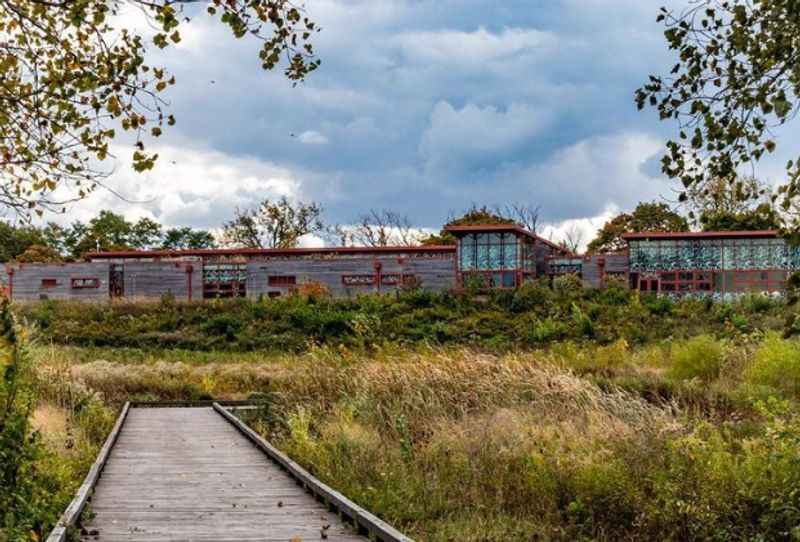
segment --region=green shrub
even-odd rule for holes
[[[746,383],[758,386],[766,386],[779,391],[788,396],[797,397],[800,393],[800,345],[794,340],[781,338],[777,333],[768,333],[756,351],[750,363],[744,371],[744,379]]]
[[[572,319],[579,333],[584,336],[590,337],[594,335],[594,325],[592,319],[585,313],[581,309],[576,303],[572,303],[571,310]]]
[[[52,528],[69,499],[74,475],[66,465],[59,464],[43,445],[39,433],[31,426],[31,416],[36,399],[35,378],[25,344],[24,333],[16,324],[6,299],[0,307],[0,396],[0,540],[40,540]]]
[[[547,310],[547,307],[551,305],[553,301],[553,290],[543,281],[537,281],[526,283],[514,291],[513,298],[510,305],[510,309],[516,313]]]
[[[800,460],[800,418],[787,414],[787,405],[773,402],[758,407],[768,420],[764,428],[745,439],[724,427],[720,428],[708,423],[700,423],[690,434],[672,439],[665,450],[664,465],[655,477],[652,492],[659,497],[649,503],[642,529],[661,540],[798,540],[800,533]]]
[[[535,343],[544,343],[561,338],[566,335],[567,329],[564,324],[551,318],[546,318],[546,319],[535,322],[529,333],[529,341]]]
[[[698,378],[705,381],[711,381],[719,375],[725,356],[725,349],[719,341],[708,335],[700,335],[690,339],[683,343],[673,346],[671,353],[672,365],[670,372],[673,377],[679,379],[689,379]]]
[[[745,315],[738,313],[733,313],[730,318],[730,324],[737,330],[742,333],[744,333],[748,331],[750,327],[749,319]]]
[[[667,296],[645,295],[643,298],[643,304],[653,315],[660,316],[665,316],[672,313],[674,305],[673,299]]]
[[[313,345],[370,346],[374,344],[428,342],[481,346],[496,350],[568,339],[591,339],[603,345],[623,338],[633,345],[674,337],[688,337],[703,333],[716,336],[735,335],[754,329],[782,329],[785,307],[777,303],[753,313],[753,304],[736,304],[736,314],[731,306],[688,299],[676,300],[627,292],[617,283],[604,290],[586,289],[578,276],[556,277],[551,288],[545,280],[524,284],[518,289],[473,296],[462,293],[438,293],[415,289],[344,299],[292,296],[267,300],[217,300],[201,303],[172,302],[118,303],[108,304],[55,301],[22,305],[22,314],[41,329],[44,339],[58,344],[144,348],[178,348],[202,351],[222,350],[243,352],[257,350],[302,351]]]
[[[745,312],[756,313],[766,312],[772,308],[777,302],[774,298],[762,293],[753,293],[743,296],[740,300],[740,305]]]
[[[567,300],[574,300],[582,297],[585,293],[585,287],[581,278],[575,274],[567,274],[554,278],[552,284],[552,288],[557,297]]]

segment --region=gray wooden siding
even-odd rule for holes
[[[381,274],[413,275],[422,288],[438,291],[452,288],[455,283],[454,259],[450,258],[429,258],[388,256],[372,258],[274,260],[265,262],[252,262],[248,264],[248,278],[247,289],[248,297],[268,296],[272,292],[283,295],[291,291],[289,286],[269,286],[269,276],[294,276],[298,286],[304,283],[316,282],[324,286],[336,297],[353,297],[359,294],[394,291],[399,285],[382,285],[378,288],[375,284],[352,286],[344,285],[342,277],[346,275],[374,275],[376,262],[381,264]]]
[[[170,293],[178,300],[189,300],[189,267],[191,267],[191,278],[192,300],[202,300],[202,264],[198,262],[124,262],[124,297],[129,298],[159,298]]]
[[[109,274],[109,264],[104,262],[80,263],[46,264],[10,264],[7,268],[13,272],[13,276],[8,278],[8,272],[4,270],[5,277],[12,290],[12,296],[14,300],[26,301],[48,299],[64,299],[107,300],[109,296],[108,284]],[[72,279],[85,279],[96,278],[99,282],[99,288],[72,288]]]
[[[585,282],[594,287],[598,287],[602,286],[602,280],[599,262],[600,257],[604,260],[604,272],[607,276],[610,273],[625,273],[628,268],[628,254],[600,254],[588,256],[584,259],[582,269],[582,277]]]
[[[546,275],[547,271],[547,265],[546,261],[548,257],[560,255],[566,251],[557,250],[552,246],[541,241],[537,241],[534,247],[534,251],[536,263],[536,276],[538,277]]]

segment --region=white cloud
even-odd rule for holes
[[[409,59],[415,62],[446,64],[451,67],[455,64],[487,67],[486,63],[517,56],[523,53],[535,50],[552,49],[557,43],[557,37],[550,33],[528,28],[507,28],[499,33],[493,33],[481,27],[473,32],[467,32],[447,29],[438,31],[410,32],[399,34],[393,41]]]
[[[328,138],[324,135],[316,131],[306,131],[302,133],[298,136],[298,141],[304,144],[317,145],[324,145],[329,143]]]
[[[554,242],[558,243],[565,242],[569,245],[576,244],[580,253],[584,252],[588,244],[596,237],[597,233],[603,226],[607,222],[619,213],[619,209],[615,206],[611,206],[598,215],[591,217],[569,219],[545,225],[540,229],[539,235]]]
[[[117,169],[106,183],[125,198],[121,199],[107,190],[100,189],[84,201],[72,205],[66,214],[49,218],[61,223],[91,219],[101,209],[108,209],[122,214],[131,219],[146,217],[155,219],[167,226],[219,227],[223,221],[231,217],[235,208],[251,206],[268,197],[286,196],[292,199],[302,199],[303,179],[306,174],[299,174],[285,167],[254,157],[239,157],[205,148],[158,145],[148,149],[160,155],[154,170],[137,174],[130,166],[131,148],[115,147],[114,152],[118,157]]]
[[[534,165],[521,173],[529,190],[536,195],[544,208],[555,211],[554,215],[593,216],[612,205],[625,209],[633,208],[638,202],[656,199],[670,194],[670,182],[659,176],[652,176],[646,166],[649,160],[663,150],[663,141],[646,133],[632,132],[587,138],[561,149],[542,163]]]

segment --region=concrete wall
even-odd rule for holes
[[[108,282],[109,276],[109,264],[105,262],[94,262],[90,263],[42,264],[9,264],[4,271],[7,286],[11,291],[13,300],[26,301],[49,299],[62,299],[107,300],[109,296]],[[73,288],[73,279],[98,279],[98,288]]]
[[[455,282],[455,263],[453,258],[379,256],[363,258],[270,260],[265,262],[252,262],[248,264],[248,274],[247,293],[249,297],[276,295],[285,295],[291,290],[292,286],[269,286],[269,276],[295,276],[296,286],[306,283],[314,282],[322,284],[336,297],[353,297],[359,294],[393,291],[402,285],[398,280],[396,284],[387,284],[388,280],[387,275],[413,275],[415,281],[423,288],[438,291],[454,288]],[[364,275],[375,276],[375,263],[380,263],[383,284],[348,285],[343,282],[343,275]]]
[[[189,300],[190,280],[191,276],[191,300],[203,300],[202,262],[124,262],[124,298],[159,298],[166,294],[170,294],[180,301]]]

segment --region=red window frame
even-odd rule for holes
[[[296,276],[292,275],[272,275],[268,277],[268,286],[275,287],[287,287],[296,285]]]
[[[517,287],[522,283],[521,272],[517,270],[501,269],[496,270],[475,270],[465,271],[461,273],[461,284],[465,286],[470,283],[473,277],[479,278],[483,283],[481,287],[485,289],[513,289]],[[513,285],[504,285],[504,276],[514,276]],[[500,284],[494,284],[494,275],[500,275]]]
[[[702,270],[676,270],[672,271],[663,271],[659,273],[659,291],[678,294],[693,293],[700,292],[705,293],[712,292],[714,288],[714,271]]]
[[[371,286],[375,285],[376,281],[376,275],[372,274],[350,274],[346,275],[342,275],[341,280],[343,285],[348,286]]]
[[[744,286],[744,290],[773,292],[785,290],[786,286],[786,282],[788,278],[788,273],[783,270],[777,269],[765,269],[763,270],[730,270],[733,274],[733,278],[731,286],[731,291],[738,292],[743,291],[738,288]],[[785,275],[783,279],[775,280],[770,278],[770,273],[781,272]],[[764,287],[763,291],[760,289],[746,288],[749,286],[757,286]]]
[[[41,281],[41,288],[54,288],[58,286],[58,282],[57,279],[53,278],[42,278]]]
[[[72,289],[91,289],[100,287],[100,282],[99,278],[93,277],[76,277],[70,279]]]

